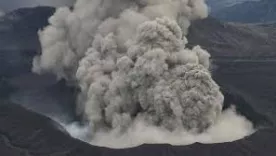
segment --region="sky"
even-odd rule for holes
[[[42,5],[43,6],[53,6],[57,7],[67,5],[71,5],[73,4],[75,0],[0,0],[0,11],[8,12],[21,7],[30,7]]]

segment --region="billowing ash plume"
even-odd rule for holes
[[[78,66],[78,61],[83,58],[88,48],[92,47],[92,43],[96,35],[100,35],[104,37],[113,32],[116,37],[116,41],[121,54],[125,52],[127,47],[126,43],[135,35],[137,26],[146,21],[153,20],[157,17],[161,17],[165,16],[173,20],[177,20],[183,31],[186,32],[190,24],[190,20],[193,19],[202,18],[207,16],[207,8],[203,0],[78,0],[75,5],[73,11],[68,8],[59,8],[56,12],[49,20],[50,25],[44,30],[39,33],[43,51],[41,57],[36,57],[34,61],[34,66],[33,71],[38,73],[45,72],[51,72],[56,74],[59,78],[74,79],[76,70]]]
[[[104,123],[113,128],[119,128],[127,126],[138,116],[155,125],[160,125],[170,129],[174,129],[181,124],[184,128],[199,130],[204,130],[214,123],[216,118],[221,113],[223,98],[218,87],[212,79],[207,69],[209,56],[207,52],[196,46],[193,50],[184,49],[185,43],[182,39],[182,32],[177,23],[166,18],[158,19],[151,21],[147,21],[140,25],[137,31],[137,35],[127,48],[127,52],[118,51],[118,46],[114,34],[109,34],[105,37],[98,37],[94,39],[93,47],[88,50],[85,57],[80,61],[76,76],[85,95],[86,103],[85,111],[90,121],[96,126]]]
[[[207,17],[207,8],[203,0],[78,0],[73,9],[61,8],[49,19],[50,25],[39,33],[42,49],[42,54],[33,60],[33,71],[37,73],[49,72],[56,74],[58,78],[64,78],[70,83],[80,87],[81,91],[78,101],[79,112],[84,114],[90,123],[94,133],[103,130],[116,130],[124,133],[135,121],[140,120],[144,121],[148,124],[173,131],[180,128],[196,132],[202,132],[214,124],[221,113],[223,101],[223,97],[218,86],[212,79],[209,70],[209,53],[198,46],[191,49],[186,49],[187,40],[185,36],[191,20]]]

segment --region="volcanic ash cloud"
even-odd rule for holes
[[[34,58],[33,65],[33,71],[37,73],[49,72],[67,80],[69,84],[79,87],[81,91],[78,100],[78,113],[82,113],[89,122],[92,135],[101,132],[115,131],[122,134],[127,132],[132,125],[138,121],[142,121],[148,125],[171,131],[182,129],[186,131],[198,132],[204,132],[214,125],[220,116],[223,104],[223,97],[217,84],[213,81],[209,69],[209,53],[198,46],[191,49],[186,49],[187,40],[185,36],[191,20],[207,17],[207,8],[203,0],[93,0],[78,0],[73,9],[61,8],[49,19],[50,25],[39,33],[42,49],[42,54]]]

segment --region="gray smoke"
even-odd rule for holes
[[[209,70],[209,53],[198,46],[191,49],[186,48],[187,40],[185,36],[192,20],[203,18],[207,17],[207,7],[203,0],[77,0],[73,10],[66,8],[60,8],[49,20],[50,25],[39,33],[42,49],[42,54],[33,60],[33,71],[37,73],[54,73],[57,77],[66,79],[68,83],[80,87],[81,91],[78,100],[78,113],[82,113],[89,122],[91,132],[95,139],[98,133],[107,132],[122,134],[127,133],[137,123],[141,122],[145,125],[152,126],[158,129],[165,129],[172,132],[179,130],[194,132],[201,132],[206,131],[217,122],[221,114],[223,103],[223,97],[218,86],[212,79]]]
[[[0,17],[4,16],[5,14],[1,9],[0,12]]]
[[[114,34],[110,34],[103,38],[96,38],[93,44],[93,48],[88,50],[85,57],[80,61],[77,73],[77,78],[80,83],[87,104],[84,110],[95,127],[99,124],[106,123],[112,128],[125,127],[132,122],[133,118],[142,117],[147,121],[155,125],[160,125],[170,129],[174,129],[178,126],[201,131],[207,128],[214,123],[222,108],[223,97],[219,90],[219,88],[211,78],[210,73],[207,71],[209,54],[198,46],[191,50],[185,49],[185,44],[182,38],[182,32],[177,23],[166,18],[158,19],[151,21],[147,21],[140,25],[137,31],[137,35],[127,49],[126,53],[121,54],[118,50]]]

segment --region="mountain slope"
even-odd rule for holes
[[[226,21],[236,22],[247,23],[262,23],[275,22],[276,20],[276,1],[274,0],[263,0],[259,1],[252,1],[234,5],[233,6],[224,8],[225,9],[216,10],[212,12],[212,16],[221,20]]]
[[[237,4],[240,4],[244,2],[251,1],[260,1],[258,0],[208,0],[206,1],[209,7],[211,8],[211,12],[215,12],[219,10],[225,9],[225,8],[233,6]]]
[[[256,59],[276,57],[276,25],[272,23],[270,24],[246,24],[224,23],[212,18],[208,18],[203,20],[195,21],[190,28],[188,37],[191,45],[196,45],[198,44],[207,49],[215,58],[220,57],[235,57]]]

